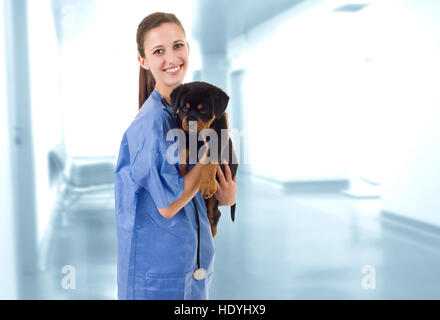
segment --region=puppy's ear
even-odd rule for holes
[[[187,92],[187,87],[186,89],[185,85],[181,84],[173,90],[170,96],[171,101],[171,105],[173,109],[174,113],[176,113],[182,103],[181,99],[182,99],[184,94]]]
[[[212,92],[211,99],[212,97],[213,110],[214,114],[217,119],[221,117],[221,116],[225,111],[227,107],[230,98],[229,97],[224,91],[218,88],[217,88]]]

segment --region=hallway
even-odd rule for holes
[[[211,299],[440,299],[440,289],[436,280],[440,278],[440,266],[439,235],[420,232],[380,214],[381,199],[356,200],[337,193],[316,193],[287,192],[278,186],[243,175],[238,177],[238,197],[236,223],[230,221],[228,209],[224,207],[216,239],[216,256],[215,273],[211,289]],[[37,279],[40,286],[36,295],[28,298],[45,299],[116,299],[116,248],[113,195],[109,192],[92,195],[86,195],[65,210],[56,212],[52,223],[53,233],[45,271],[38,274]],[[65,275],[61,271],[65,265],[73,266],[76,272],[76,289],[64,290],[62,280]],[[362,273],[363,266],[372,266],[375,271],[375,289],[363,289],[362,280],[368,273]]]

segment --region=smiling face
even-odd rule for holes
[[[189,49],[184,32],[176,23],[164,23],[159,26],[147,32],[144,39],[144,49],[145,57],[138,56],[138,60],[143,68],[151,71],[156,82],[156,89],[162,94],[167,95],[176,87],[182,83],[188,68],[188,61]]]

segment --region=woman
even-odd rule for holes
[[[145,17],[137,29],[138,60],[140,64],[139,93],[139,112],[123,136],[116,170],[115,185],[115,207],[118,249],[118,299],[207,299],[212,278],[215,250],[205,203],[198,190],[203,166],[200,162],[193,166],[185,176],[179,176],[180,165],[167,162],[166,155],[167,150],[175,141],[165,141],[168,130],[178,127],[169,105],[171,91],[183,82],[188,66],[189,49],[183,27],[178,19],[172,14],[158,12]],[[220,181],[216,195],[220,205],[228,206],[235,203],[235,181],[231,180],[227,165],[225,177],[220,169],[217,173]]]

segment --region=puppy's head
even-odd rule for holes
[[[182,126],[185,131],[189,131],[189,121],[197,121],[197,131],[200,131],[209,127],[214,120],[222,117],[226,109],[230,97],[221,89],[209,83],[197,81],[181,85],[174,89],[171,95],[171,104],[173,107],[174,113],[178,115],[182,122]]]

